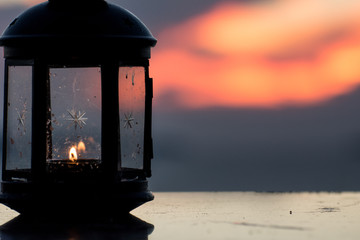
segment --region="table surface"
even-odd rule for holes
[[[143,239],[188,239],[301,239],[360,239],[360,193],[354,192],[332,193],[323,192],[317,193],[265,193],[243,192],[183,192],[173,193],[154,193],[156,199],[136,209],[130,213],[148,224],[148,234]],[[3,224],[17,216],[17,213],[0,204],[0,224]],[[131,234],[119,239],[132,239]],[[2,239],[17,239],[16,237],[8,238],[3,235]],[[114,240],[118,238],[113,233]]]

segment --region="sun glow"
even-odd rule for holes
[[[280,0],[269,3],[245,4],[233,2],[219,4],[209,11],[166,30],[158,37],[159,43],[154,50],[151,66],[155,81],[155,95],[165,103],[157,102],[155,97],[155,104],[166,104],[168,100],[160,97],[176,98],[176,104],[192,108],[211,106],[232,106],[275,107],[285,105],[301,105],[318,103],[350,91],[360,84],[360,69],[357,65],[360,61],[360,19],[356,10],[360,8],[360,1],[341,1],[311,0],[295,1]],[[175,94],[166,94],[168,91]]]

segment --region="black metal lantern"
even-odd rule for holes
[[[0,45],[4,47],[5,67],[5,87],[4,128],[1,202],[22,213],[30,213],[34,210],[86,213],[90,210],[99,213],[111,212],[115,213],[126,212],[154,198],[147,186],[147,178],[151,176],[152,143],[151,130],[152,95],[152,80],[149,76],[150,48],[156,45],[156,40],[142,22],[127,10],[101,0],[51,0],[35,6],[24,12],[11,23],[0,38]]]

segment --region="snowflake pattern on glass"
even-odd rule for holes
[[[18,127],[18,131],[20,131],[22,129],[24,135],[26,132],[26,125],[25,120],[26,122],[27,107],[27,103],[26,98],[23,104],[23,110],[21,111],[20,112],[17,108],[15,109],[17,114]]]
[[[79,111],[77,112],[74,110],[68,111],[67,109],[67,111],[70,116],[70,117],[65,119],[68,121],[70,121],[72,122],[70,126],[73,125],[74,125],[76,131],[78,125],[81,128],[83,128],[86,123],[85,121],[89,118],[85,118],[84,115],[86,114],[85,110],[84,112]]]
[[[18,125],[24,127],[25,125],[25,113],[23,110],[21,113],[18,111],[17,110],[18,119],[17,117],[18,123]]]
[[[127,128],[131,128],[133,127],[132,125],[135,120],[132,113],[126,114],[124,112],[124,117],[122,121],[124,122],[124,123],[123,127],[129,129]]]

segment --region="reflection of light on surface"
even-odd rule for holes
[[[86,148],[84,142],[82,141],[81,140],[78,144],[77,148],[79,152],[85,152]]]
[[[268,107],[286,104],[309,104],[326,100],[332,97],[348,92],[360,83],[360,69],[357,65],[360,59],[360,19],[358,19],[356,9],[360,8],[360,1],[330,2],[324,0],[286,1],[279,0],[274,3],[250,4],[232,3],[220,4],[206,13],[188,20],[163,32],[159,37],[159,44],[154,50],[151,67],[156,83],[156,95],[161,95],[170,90],[176,92],[181,104],[191,107],[197,107],[213,105],[238,106],[262,106]]]

